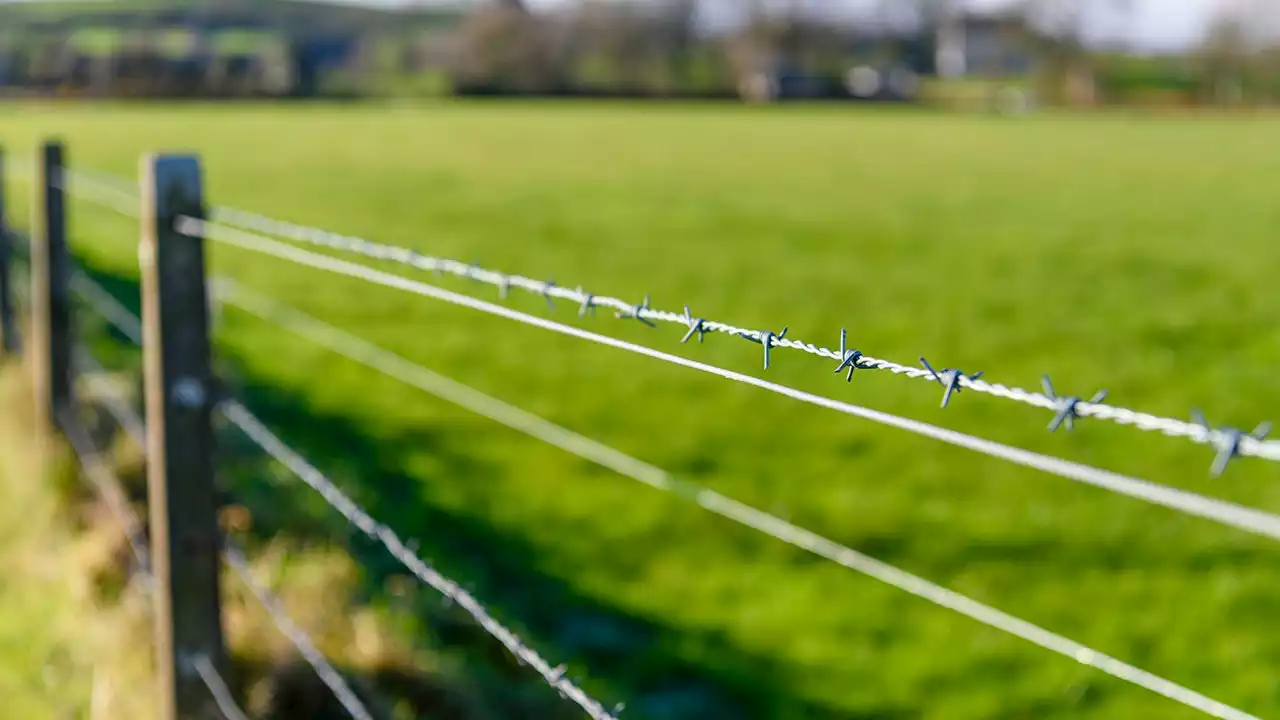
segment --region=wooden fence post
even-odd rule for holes
[[[19,336],[14,307],[14,294],[12,280],[13,240],[6,212],[6,172],[4,151],[0,147],[0,349],[6,357],[19,353]]]
[[[65,159],[62,143],[46,141],[37,165],[34,192],[30,266],[31,271],[30,298],[32,309],[32,358],[35,380],[37,426],[47,431],[55,428],[60,411],[71,408],[73,380],[71,361],[72,322],[69,292],[70,257],[68,252],[65,201],[61,177]]]
[[[156,587],[156,647],[160,689],[158,720],[203,720],[218,716],[210,693],[192,666],[202,656],[225,678],[226,660],[223,645],[219,577],[221,549],[214,484],[215,441],[211,419],[215,385],[211,367],[208,310],[203,240],[178,233],[175,225],[181,216],[204,219],[200,164],[196,157],[159,155],[142,159],[142,230],[139,257],[141,262],[150,526]]]

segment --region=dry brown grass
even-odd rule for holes
[[[153,716],[152,620],[146,586],[136,574],[125,534],[114,514],[79,479],[75,460],[63,443],[35,431],[28,373],[11,360],[0,368],[0,559],[8,578],[0,588],[0,613],[16,619],[11,637],[0,632],[0,690],[9,698],[8,709],[32,720],[85,716],[91,720],[146,720]],[[344,553],[331,549],[297,548],[283,538],[262,548],[253,559],[254,581],[270,589],[379,716],[482,720],[498,716],[433,660],[397,637],[385,616],[355,601],[362,570]],[[347,717],[310,667],[300,661],[295,650],[234,573],[224,575],[224,621],[233,660],[230,682],[252,717],[267,720],[318,720]],[[145,521],[145,481],[142,455],[132,442],[95,418],[91,432],[107,453],[130,501]],[[231,532],[245,532],[253,521],[246,509],[234,505],[223,510],[221,523]]]

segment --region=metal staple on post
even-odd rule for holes
[[[203,238],[177,234],[175,227],[177,217],[203,217],[200,165],[195,157],[161,155],[144,158],[142,166],[142,232],[139,256],[141,263],[149,500],[156,583],[156,648],[160,696],[157,716],[162,720],[202,720],[216,716],[216,704],[204,682],[182,658],[206,657],[217,673],[225,677],[226,661],[222,632],[219,577],[221,548],[214,483],[215,458],[209,326]]]

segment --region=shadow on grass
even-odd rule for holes
[[[472,591],[493,612],[553,663],[565,662],[589,675],[588,689],[609,704],[625,702],[624,718],[664,720],[735,718],[897,718],[918,715],[916,708],[880,707],[855,716],[797,698],[787,671],[769,659],[751,654],[719,634],[670,627],[657,618],[640,617],[586,595],[563,578],[544,573],[529,541],[438,505],[422,489],[427,482],[494,481],[503,470],[470,453],[464,438],[444,427],[421,426],[398,434],[370,434],[367,428],[341,415],[317,411],[306,397],[254,379],[234,357],[222,356],[219,371],[224,378],[237,378],[231,391],[278,434],[342,487],[373,516],[406,538],[417,538],[419,556]],[[461,683],[476,688],[494,716],[441,705],[450,694],[442,675],[393,665],[362,674],[359,683],[389,700],[413,707],[414,717],[580,718],[584,714],[543,685],[532,669],[521,666],[459,608],[444,604],[432,589],[403,581],[409,573],[381,547],[359,533],[307,486],[288,477],[233,427],[220,432],[220,473],[224,503],[242,505],[251,513],[250,550],[269,541],[304,547],[343,546],[364,570],[354,602],[398,611],[417,619],[412,628],[414,646],[455,660],[462,669]],[[277,703],[289,706],[272,712],[269,717],[345,717],[328,699],[328,693],[308,671],[280,671],[277,681],[303,683],[277,692]],[[126,339],[83,312],[78,316],[81,334],[110,367],[136,374],[139,355]],[[136,313],[139,308],[137,281],[87,265],[83,270]],[[407,475],[402,469],[425,450],[433,456],[435,472]],[[261,675],[264,670],[245,657],[237,675]],[[130,482],[135,497],[143,494],[140,475]],[[713,662],[690,663],[688,657],[714,658]]]
[[[234,393],[279,435],[340,485],[370,513],[406,539],[417,538],[420,556],[467,587],[501,619],[553,663],[568,662],[578,674],[589,674],[588,689],[608,703],[626,701],[623,718],[915,718],[962,683],[997,684],[1025,669],[1004,660],[928,682],[912,702],[896,706],[868,704],[860,715],[797,698],[797,679],[787,669],[716,634],[673,627],[660,618],[642,617],[584,594],[565,578],[543,572],[534,547],[524,538],[435,503],[424,489],[434,483],[482,487],[500,485],[505,468],[489,463],[467,446],[465,434],[444,425],[420,424],[404,431],[375,433],[344,415],[318,410],[306,396],[254,378],[234,356],[220,356],[222,377],[235,378]],[[251,544],[284,543],[299,547],[341,547],[364,569],[352,601],[417,618],[408,630],[415,647],[448,659],[461,671],[426,671],[392,663],[367,671],[348,670],[377,695],[412,706],[414,717],[503,718],[581,718],[582,713],[547,689],[530,669],[520,666],[461,610],[443,605],[434,591],[405,580],[408,572],[381,547],[354,531],[334,509],[275,465],[233,428],[225,428],[220,436],[221,466],[226,502],[245,506],[252,515]],[[1063,567],[1087,570],[1176,565],[1193,572],[1208,568],[1253,567],[1267,559],[1253,548],[1220,544],[1173,558],[1148,543],[1130,547],[1121,556],[1102,539],[1095,544],[1030,537],[1013,541],[977,541],[931,553],[923,561],[913,538],[893,533],[861,536],[850,545],[892,564],[910,556],[926,577],[952,577],[974,562],[1031,563],[1050,555]],[[282,691],[270,719],[346,717],[308,668],[276,668],[242,655],[242,677],[273,677]],[[137,367],[138,354],[119,333],[106,332],[84,312],[82,325],[100,356],[119,368]],[[1105,678],[1093,678],[1072,688],[1067,704],[1077,711],[1103,703],[1116,687]],[[139,310],[137,281],[89,267],[86,271],[133,311]],[[1003,707],[1001,718],[1050,716],[1065,704],[1047,695]],[[425,453],[432,457],[432,471],[404,471]],[[475,706],[459,699],[474,691],[484,700]],[[797,550],[797,563],[820,561]],[[1135,660],[1145,661],[1146,650],[1134,647]]]

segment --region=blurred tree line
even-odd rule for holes
[[[420,96],[429,94],[778,99],[792,98],[947,99],[949,93],[975,93],[982,103],[996,101],[1012,88],[1047,104],[1251,104],[1280,102],[1280,0],[1227,0],[1196,46],[1178,52],[1151,53],[1091,35],[1102,16],[1123,23],[1135,0],[1019,0],[999,13],[973,13],[964,0],[867,0],[860,11],[838,11],[825,0],[576,0],[536,11],[521,0],[478,0],[450,6],[427,0],[396,11],[270,0],[208,0],[141,4],[118,0],[93,13],[60,11],[52,1],[0,5],[0,89],[105,96],[200,97]]]
[[[1048,101],[1068,102],[1071,86],[1087,81],[1093,103],[1125,105],[1280,105],[1280,3],[1275,0],[1229,0],[1219,3],[1195,45],[1180,51],[1145,52],[1121,42],[1090,40],[1087,33],[1089,20],[1103,10],[1122,22],[1135,0],[1028,0],[1021,6],[1030,19],[1044,30],[1036,36],[1041,62],[1037,74]]]
[[[746,96],[755,99],[767,95],[849,96],[851,68],[866,66],[885,74],[902,67],[923,78],[948,77],[940,63],[949,27],[958,27],[969,63],[950,79],[960,86],[984,83],[995,89],[1014,83],[1049,104],[1271,104],[1280,102],[1280,0],[1230,0],[1220,4],[1197,45],[1177,52],[1149,52],[1090,34],[1104,18],[1112,25],[1132,22],[1133,0],[1020,0],[1000,14],[974,15],[962,0],[880,0],[868,3],[864,12],[836,15],[823,3],[800,0],[741,0],[736,17],[709,21],[708,0],[585,0],[553,12],[534,13],[520,0],[494,0],[477,6],[461,26],[459,50],[449,71],[454,88],[463,93],[665,96]],[[753,88],[752,81],[773,82],[773,87]],[[791,92],[779,92],[788,79],[792,80]],[[1010,56],[1024,58],[1019,62],[1000,61]]]
[[[700,0],[649,0],[645,2],[587,0],[555,12],[534,14],[519,0],[503,0],[486,4],[470,14],[461,29],[461,50],[450,72],[457,91],[476,94],[557,94],[599,96],[698,97],[737,96],[749,91],[750,79],[763,77],[776,84],[794,77],[794,93],[812,97],[848,95],[845,76],[856,63],[886,69],[898,65],[920,74],[932,71],[932,40],[916,28],[896,27],[881,23],[835,22],[796,0],[779,9],[759,0],[750,0],[735,17],[710,20]]]

